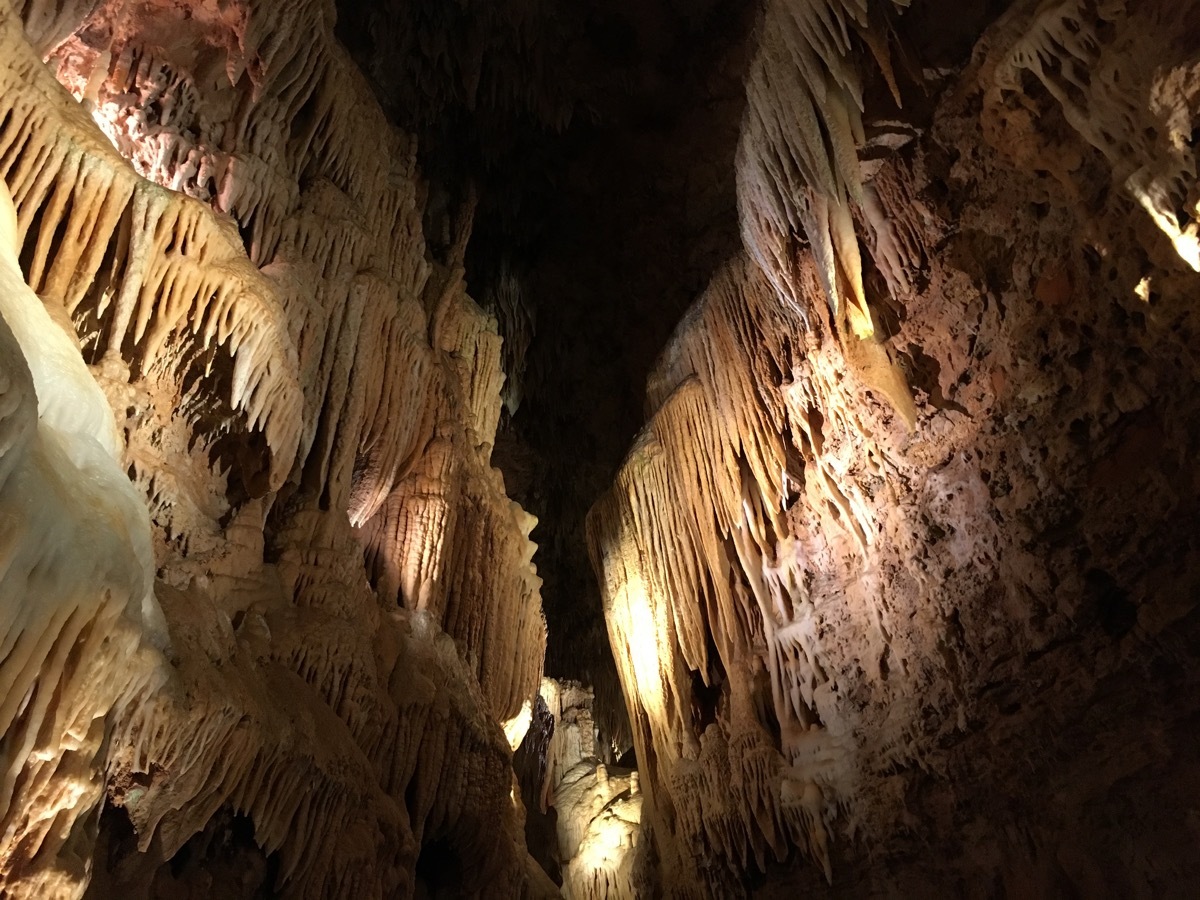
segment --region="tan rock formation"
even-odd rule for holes
[[[0,721],[4,764],[0,793],[0,883],[31,896],[67,896],[84,881],[89,848],[76,832],[77,818],[100,801],[105,783],[93,760],[103,749],[107,711],[161,685],[161,660],[153,645],[165,641],[162,614],[153,596],[149,522],[144,505],[119,466],[120,442],[107,401],[86,368],[71,337],[55,323],[23,279],[17,261],[17,217],[7,190],[0,184],[0,347],[3,351],[0,486],[4,515],[0,536],[4,552],[0,583],[3,613]]]
[[[766,0],[748,45],[717,33],[750,22],[715,0],[565,5],[521,0],[339,5],[332,0],[0,0],[0,898],[672,896],[1185,896],[1200,877],[1197,859],[1200,499],[1195,296],[1200,283],[1200,3],[1165,0]],[[629,751],[581,573],[579,521],[545,523],[561,622],[557,659],[597,674],[595,687],[543,678],[547,638],[530,516],[504,486],[562,517],[613,471],[649,361],[693,288],[650,310],[658,286],[704,284],[646,381],[647,421],[585,527],[632,734]],[[529,221],[571,228],[549,264],[508,230]],[[526,152],[548,186],[524,204],[529,173],[494,173]],[[636,279],[639,251],[657,270],[644,294],[607,298]],[[639,307],[625,320],[580,310],[597,299]],[[591,322],[644,324],[644,333],[582,334]],[[593,361],[629,368],[583,391]],[[586,221],[600,196],[648,192]],[[578,185],[642,168],[656,173],[632,184]],[[595,415],[556,415],[573,389]],[[544,430],[512,426],[532,408],[553,421]],[[717,66],[688,56],[691,41],[723,53]],[[611,237],[623,209],[655,212]],[[523,446],[558,431],[566,449]],[[530,135],[575,127],[559,145]]]
[[[0,14],[0,173],[16,201],[17,227],[5,233],[4,317],[24,352],[6,340],[4,482],[6,572],[1,582],[4,779],[0,891],[14,896],[80,896],[155,896],[190,889],[181,848],[211,846],[231,814],[249,821],[261,863],[247,868],[237,891],[276,890],[293,897],[410,896],[417,882],[444,879],[441,889],[539,895],[551,887],[525,854],[504,725],[525,711],[538,690],[545,639],[528,517],[509,500],[488,461],[501,403],[500,343],[494,322],[465,295],[461,269],[471,210],[459,215],[459,244],[445,266],[427,258],[420,217],[425,200],[411,140],[388,125],[362,79],[332,37],[332,7],[312,4],[4,5]],[[98,805],[104,792],[133,834],[103,824],[94,862]],[[43,361],[49,352],[71,364],[66,383],[44,386]],[[108,461],[78,456],[64,427],[76,427]],[[471,866],[420,867],[422,847]],[[39,313],[32,351],[19,330],[28,309]],[[43,347],[54,317],[75,327]]]
[[[604,763],[604,748],[597,745],[593,692],[576,683],[546,679],[542,681],[541,695],[555,724],[546,755],[543,795],[545,805],[554,809],[557,838],[556,857],[562,869],[562,896],[579,900],[590,898],[630,898],[638,896],[640,875],[634,870],[639,860],[637,849],[641,834],[642,795],[637,771]]]
[[[888,67],[886,5],[771,0],[760,33],[737,164],[746,256],[723,269],[676,332],[647,388],[651,416],[610,491],[591,511],[588,535],[631,718],[650,834],[671,896],[741,896],[748,872],[769,870],[798,850],[848,896],[986,895],[989,883],[1005,896],[1122,896],[1147,883],[1178,885],[1196,873],[1158,828],[1111,825],[1088,812],[1117,805],[1142,824],[1166,805],[1179,818],[1196,798],[1187,716],[1173,706],[1195,672],[1146,683],[1147,668],[1181,665],[1177,641],[1195,633],[1195,573],[1178,565],[1177,536],[1194,528],[1194,478],[1174,479],[1196,420],[1185,396],[1194,382],[1196,165],[1193,156],[1198,20],[1190,3],[1016,3],[984,34],[964,72],[925,71],[923,91],[943,91],[928,128],[914,121],[906,150],[860,165],[875,125],[853,60],[877,59],[876,85],[898,87]],[[1140,792],[1166,773],[1189,787],[1144,805]]]

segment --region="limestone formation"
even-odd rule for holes
[[[904,93],[887,64],[887,6],[770,1],[751,68],[737,175],[746,255],[723,268],[676,331],[647,387],[650,416],[610,490],[591,511],[588,533],[632,724],[649,830],[667,890],[677,896],[738,896],[747,874],[802,855],[847,896],[973,894],[954,879],[994,880],[1005,895],[1118,895],[1145,879],[1173,883],[1180,860],[1155,838],[1080,820],[1081,809],[1134,803],[1125,786],[1192,770],[1185,725],[1169,711],[1177,684],[1144,685],[1141,670],[1173,659],[1192,628],[1194,576],[1173,568],[1168,532],[1194,527],[1193,487],[1172,498],[1162,460],[1183,458],[1195,417],[1185,397],[1197,374],[1187,342],[1193,329],[1197,19],[1191,3],[1015,3],[993,24],[927,122],[912,120],[906,149],[866,166],[872,110],[863,100],[861,44],[873,49],[878,81]],[[1125,753],[1143,726],[1127,722],[1080,748],[1070,731],[1094,703],[1150,704],[1162,740],[1134,760]],[[927,835],[935,820],[943,859],[931,869],[901,835]],[[1065,730],[1026,742],[1019,733],[1045,721]],[[928,69],[922,91],[938,90],[949,73]],[[992,807],[965,786],[1007,795]],[[870,863],[858,847],[888,848]],[[1120,872],[1100,888],[1096,871]]]
[[[500,343],[494,322],[465,293],[460,260],[429,260],[420,222],[425,194],[410,138],[392,128],[333,36],[325,4],[161,5],[147,12],[119,3],[49,9],[43,3],[0,9],[0,173],[16,201],[16,223],[4,233],[5,374],[3,642],[4,752],[0,893],[15,896],[80,896],[157,896],[179,873],[163,865],[233,815],[249,820],[263,888],[298,897],[411,895],[417,879],[455,878],[456,889],[540,894],[550,885],[524,852],[504,729],[537,695],[545,640],[528,518],[507,496],[488,460],[501,405]],[[417,873],[425,846],[473,864]]]
[[[33,898],[754,897],[1188,897],[1198,881],[1200,515],[1197,292],[1200,287],[1200,4],[1186,0],[630,0],[601,4],[413,0],[0,0],[0,900]]]
[[[167,638],[153,590],[149,521],[144,504],[118,465],[121,447],[112,412],[67,333],[55,322],[23,280],[17,261],[17,217],[7,190],[0,185],[0,344],[3,348],[0,491],[5,516],[0,534],[4,549],[0,594],[3,599],[2,713],[4,768],[0,791],[0,878],[6,889],[42,896],[66,895],[82,881],[89,849],[74,832],[78,817],[100,801],[105,784],[93,761],[103,748],[108,710],[162,684],[160,649]]]
[[[540,696],[553,727],[546,748],[540,790],[542,811],[553,810],[556,835],[554,855],[561,871],[563,897],[579,900],[636,896],[643,878],[638,871],[642,802],[638,772],[602,761],[610,756],[598,740],[599,730],[595,724],[593,692],[577,683],[557,681],[543,678]]]

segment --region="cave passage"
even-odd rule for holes
[[[734,156],[745,101],[743,84],[757,6],[742,0],[711,0],[686,5],[657,0],[651,3],[576,3],[569,12],[540,4],[525,33],[513,34],[505,4],[485,16],[476,12],[443,18],[428,4],[368,13],[357,4],[339,7],[339,34],[371,78],[385,109],[420,137],[422,170],[445,195],[448,217],[471,191],[479,200],[466,257],[469,289],[500,321],[501,333],[523,356],[506,357],[506,376],[519,401],[507,401],[493,455],[510,495],[540,519],[533,536],[548,628],[546,674],[597,686],[605,728],[623,731],[624,713],[583,528],[587,511],[608,485],[644,420],[646,377],[679,320],[714,274],[739,249]],[[479,48],[478,70],[424,75],[422,66],[434,66],[413,43],[397,54],[392,40],[423,25],[442,29],[447,43]],[[469,78],[479,78],[476,94],[492,100],[471,103]],[[453,59],[465,71],[471,60]]]
[[[1200,4],[1165,0],[344,0],[0,0],[0,900],[442,898],[1191,897],[1200,878],[1200,702],[1200,360]]]

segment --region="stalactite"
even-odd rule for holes
[[[489,458],[502,403],[501,341],[494,321],[465,294],[461,246],[448,272],[428,259],[422,222],[426,190],[416,166],[416,142],[389,125],[367,85],[334,39],[327,4],[264,2],[230,8],[156,6],[153,23],[123,3],[93,4],[87,9],[0,6],[0,174],[16,198],[22,262],[39,308],[72,324],[85,339],[71,402],[86,394],[107,416],[106,448],[133,477],[115,476],[132,499],[144,494],[152,526],[131,572],[154,573],[172,645],[168,664],[135,647],[166,632],[150,593],[144,632],[123,584],[103,595],[105,571],[52,560],[51,570],[87,574],[97,597],[77,597],[77,615],[15,626],[51,656],[27,671],[53,679],[52,657],[69,661],[59,720],[42,717],[52,693],[14,680],[14,704],[28,696],[24,717],[5,736],[41,729],[44,786],[13,798],[14,846],[0,849],[0,890],[57,879],[65,897],[83,890],[91,838],[68,837],[103,795],[133,824],[139,854],[119,870],[99,872],[111,891],[127,895],[226,810],[249,818],[258,847],[281,862],[276,889],[295,897],[410,895],[422,847],[436,843],[473,862],[463,888],[540,897],[550,889],[523,849],[521,809],[511,800],[511,748],[537,690],[546,640],[528,516],[507,498]],[[154,39],[159,27],[204,38],[205,54]],[[9,743],[1,757],[14,773],[31,748]],[[27,616],[35,608],[5,586],[3,601]],[[61,802],[63,780],[75,778],[79,808]],[[119,546],[109,554],[116,572],[129,554]],[[460,244],[470,235],[470,214],[461,217]],[[69,325],[61,337],[78,357]]]
[[[525,293],[519,276],[511,264],[504,263],[486,297],[485,309],[497,319],[499,331],[503,339],[503,370],[505,377],[502,398],[504,406],[509,416],[514,415],[520,406],[524,388],[525,358],[534,335],[536,310]]]
[[[73,340],[54,322],[22,277],[15,252],[19,246],[16,213],[7,190],[0,181],[0,439],[0,503],[4,510],[0,545],[0,721],[0,890],[28,896],[74,896],[83,873],[70,864],[76,820],[94,811],[103,794],[103,773],[97,761],[116,710],[164,680],[159,650],[167,645],[166,628],[154,594],[149,522],[144,503],[126,479],[120,465],[120,443],[108,403],[85,365]]]
[[[273,454],[273,485],[279,486],[295,456],[300,416],[293,347],[284,336],[283,314],[263,277],[245,261],[239,241],[199,206],[143,183],[95,135],[92,126],[48,74],[24,42],[19,21],[8,11],[0,11],[0,37],[5,61],[4,90],[13,99],[0,131],[0,167],[16,203],[22,242],[31,248],[28,279],[37,293],[73,313],[91,312],[112,318],[105,354],[120,358],[127,340],[140,348],[146,369],[153,366],[169,335],[190,333],[205,347],[221,348],[234,362],[224,401],[243,414],[249,427],[263,430]],[[101,291],[116,278],[121,290],[114,295]],[[107,258],[115,257],[112,271],[100,271]],[[37,213],[37,234],[31,231]]]
[[[767,5],[757,54],[747,78],[748,107],[739,148],[739,202],[747,247],[767,272],[787,273],[792,266],[780,267],[769,248],[774,235],[803,235],[811,243],[823,286],[835,316],[845,313],[857,338],[866,339],[874,332],[862,285],[859,251],[847,204],[863,202],[863,185],[855,146],[863,140],[861,79],[853,59],[855,41],[868,30],[867,0],[780,0]],[[798,292],[785,290],[781,296],[796,304],[804,301]]]
[[[1193,383],[1190,233],[1195,195],[1195,9],[1165,2],[1033,2],[1011,5],[964,60],[963,88],[940,96],[927,133],[913,126],[903,152],[859,166],[862,93],[848,46],[864,41],[886,67],[888,45],[860,3],[769,3],[747,80],[748,102],[735,164],[744,256],[718,272],[681,322],[647,383],[647,419],[612,484],[588,514],[588,541],[630,718],[644,792],[644,818],[667,891],[675,896],[742,895],[747,873],[804,855],[827,880],[837,879],[834,850],[867,856],[916,829],[913,793],[943,779],[957,811],[964,778],[978,792],[976,836],[992,828],[995,746],[1006,746],[1005,782],[1037,817],[1050,790],[1071,793],[1079,809],[1128,797],[1122,785],[1076,771],[1070,788],[1059,756],[1031,783],[1025,728],[1048,710],[1078,722],[1112,699],[1096,686],[1131,677],[1130,699],[1145,689],[1133,672],[1159,653],[1139,627],[1162,628],[1163,583],[1190,592],[1191,576],[1133,576],[1124,562],[1114,569],[1138,587],[1137,601],[1110,575],[1080,575],[1076,559],[1130,560],[1160,542],[1175,483],[1129,456],[1118,476],[1093,442],[1112,440],[1144,416],[1178,454],[1191,440],[1159,426],[1190,405],[1173,385]],[[1012,884],[1042,883],[1035,859],[1085,840],[1096,854],[1071,865],[1077,883],[1129,833],[1086,826],[1061,836],[1075,810],[1030,830],[1039,848],[1013,862],[976,859],[975,837],[958,855],[973,872],[1009,871]],[[1100,634],[1079,614],[1100,596],[1128,599],[1128,619]],[[1151,764],[1188,769],[1183,728]],[[1176,865],[1145,843],[1127,866],[1140,872]],[[891,860],[868,883],[857,870],[853,890],[896,889]],[[1115,737],[1042,737],[1059,748],[1078,740],[1120,757]],[[926,847],[911,850],[911,893],[926,890]],[[1129,504],[1158,524],[1109,524],[1108,516]],[[1171,240],[1159,235],[1109,183],[1126,188]],[[1159,394],[1127,390],[1131,361]],[[1073,682],[1083,658],[1110,677]],[[1069,681],[1028,683],[1027,666]],[[1174,551],[1161,550],[1154,571],[1172,570]],[[1001,683],[1011,684],[1002,708],[988,699]],[[863,278],[862,246],[876,264]],[[1140,740],[1141,722],[1120,739]]]
[[[823,692],[829,690],[824,648],[816,635],[806,585],[814,567],[806,547],[794,537],[796,492],[824,513],[823,520],[865,554],[875,532],[872,510],[845,466],[844,452],[860,425],[831,393],[834,382],[813,367],[817,346],[800,356],[791,341],[804,330],[801,318],[778,306],[772,287],[756,264],[742,259],[719,274],[678,330],[650,381],[648,394],[653,416],[608,494],[589,515],[589,541],[606,596],[606,617],[633,719],[647,723],[649,733],[634,727],[638,760],[654,759],[655,781],[646,787],[647,802],[659,816],[667,804],[681,816],[674,831],[694,855],[714,846],[736,872],[750,855],[761,863],[765,847],[782,857],[788,846],[801,846],[829,870],[824,819],[838,797],[784,803],[788,783],[829,779],[830,759],[816,764],[806,749],[821,731]],[[722,798],[730,779],[719,775],[709,789],[693,783],[697,758],[702,772],[728,771],[724,748],[766,728],[754,715],[732,719],[728,736],[704,730],[694,706],[691,672],[708,684],[714,671],[743,672],[752,658],[768,677],[769,716],[782,734],[782,747],[774,749],[759,736],[753,753],[744,747],[730,757],[742,763],[761,758],[758,770],[734,777],[737,799]],[[695,857],[663,862],[676,878],[700,863]],[[806,283],[816,288],[815,274],[809,266]]]
[[[854,54],[861,41],[871,47],[894,91],[885,37],[873,31],[866,0],[774,0],[765,9],[757,51],[746,79],[747,110],[742,123],[736,162],[739,215],[744,246],[772,282],[780,303],[802,318],[806,330],[821,332],[829,321],[862,378],[884,395],[911,428],[915,418],[910,389],[881,347],[863,282],[863,263],[852,205],[874,214],[875,249],[897,281],[895,252],[886,239],[890,233],[864,180],[857,149],[864,142],[862,82]],[[808,243],[832,318],[819,314],[803,281],[798,256],[802,237]],[[904,1],[882,5],[907,7]]]

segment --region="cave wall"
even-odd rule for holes
[[[490,460],[503,384],[496,324],[466,293],[462,272],[473,207],[450,210],[452,242],[431,254],[422,228],[428,197],[412,138],[389,125],[365,82],[333,37],[333,3],[5,3],[0,6],[0,176],[15,201],[15,223],[3,233],[0,484],[5,510],[0,577],[0,760],[0,895],[17,897],[358,896],[461,895],[486,888],[511,897],[553,890],[526,852],[510,760],[538,691],[546,640],[528,516],[508,498]]]
[[[0,897],[543,896],[555,890],[524,849],[525,814],[510,761],[532,718],[545,757],[531,799],[556,814],[551,857],[570,896],[790,896],[799,889],[848,896],[1174,896],[1196,881],[1196,490],[1195,372],[1197,7],[1165,0],[968,0],[951,17],[933,1],[768,0],[757,23],[734,171],[741,241],[682,320],[648,381],[648,422],[586,526],[632,732],[637,773],[611,763],[592,721],[609,715],[585,688],[540,682],[547,641],[527,513],[509,499],[490,456],[519,360],[463,284],[477,196],[426,184],[413,136],[395,128],[336,39],[334,3],[0,0],[0,182],[0,315]],[[454,13],[470,39],[465,56],[420,30],[419,118],[437,117],[424,78],[449,59],[466,101],[523,87],[485,70],[480,23]],[[705,210],[724,194],[717,137],[694,152]],[[649,332],[594,341],[631,357],[646,355]],[[509,319],[523,301],[496,296],[485,304]],[[579,277],[573,258],[561,259],[550,285]],[[413,3],[418,23],[443,14]]]
[[[587,531],[633,729],[649,839],[638,844],[670,896],[790,896],[797,888],[850,896],[1183,896],[1195,882],[1196,726],[1196,358],[1196,126],[1200,25],[1195,4],[1075,0],[965,5],[961,16],[981,23],[955,56],[954,18],[930,4],[770,1],[760,22],[736,169],[744,252],[726,264],[679,326],[648,384],[649,418],[609,492],[591,509]]]

